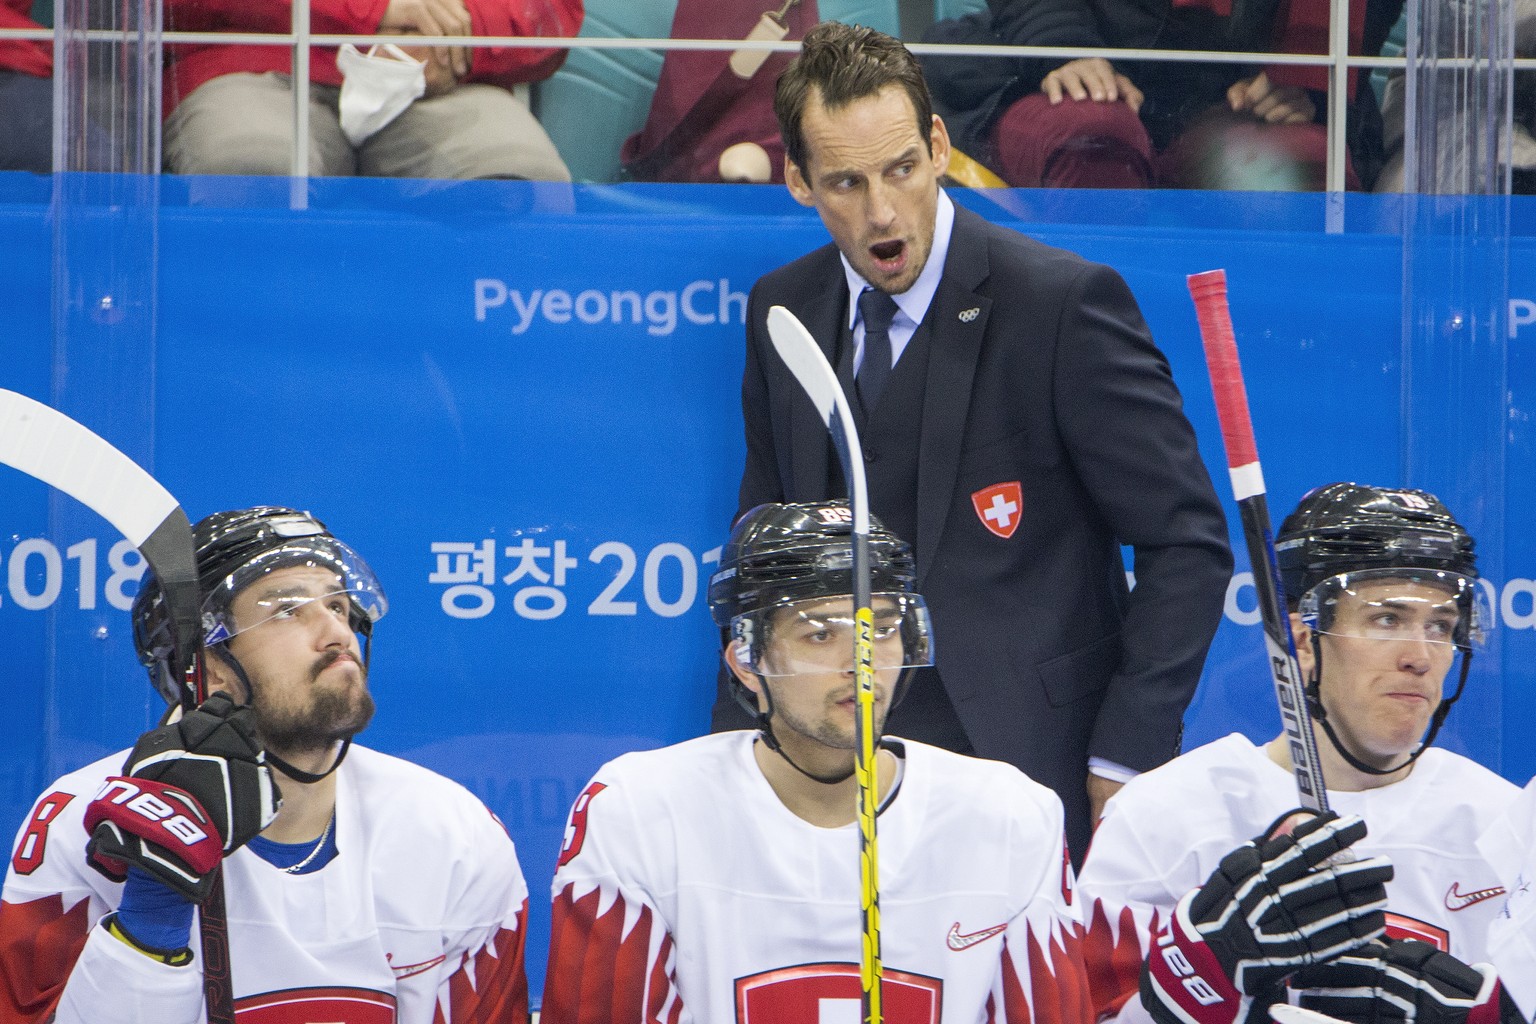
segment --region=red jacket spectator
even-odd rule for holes
[[[280,45],[167,44],[164,108],[168,115],[184,97],[212,78],[235,72],[292,72],[292,48]],[[165,19],[167,30],[194,32],[288,33],[292,26],[292,4],[286,0],[167,0]],[[583,16],[583,0],[463,0],[471,16],[474,36],[575,36]],[[473,48],[471,69],[465,80],[508,87],[549,77],[564,61],[565,50],[506,47]],[[395,30],[381,27],[396,0],[311,0],[311,31],[316,34],[394,34]],[[310,81],[339,87],[342,78],[336,64],[336,47],[311,48]],[[13,5],[25,0],[2,0]]]
[[[47,41],[5,39],[0,41],[0,68],[45,78],[52,76],[52,47]],[[0,29],[37,29],[42,27],[28,16],[32,7],[32,0],[0,0]]]

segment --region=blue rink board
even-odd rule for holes
[[[307,211],[290,211],[287,180],[172,180],[160,183],[157,339],[128,372],[98,373],[111,330],[55,346],[51,329],[49,179],[0,174],[0,384],[57,404],[146,462],[195,518],[220,508],[272,502],[311,508],[373,563],[392,600],[374,645],[373,680],[381,711],[365,740],[461,780],[489,803],[517,840],[533,896],[529,966],[535,991],[542,987],[548,887],[568,807],[597,765],[621,752],[680,740],[706,729],[718,639],[702,604],[703,584],[732,513],[742,451],[738,399],[745,294],[757,276],[826,240],[818,220],[777,189],[695,186],[558,187],[512,183],[314,181]],[[1225,266],[1253,412],[1276,519],[1311,485],[1335,478],[1398,483],[1404,450],[1427,439],[1403,436],[1401,200],[1349,197],[1341,233],[1328,234],[1320,196],[1011,192],[956,194],[960,203],[1121,270],[1171,362],[1222,497],[1230,492],[1184,275]],[[124,605],[136,583],[111,527],[16,473],[0,472],[0,648],[7,652],[0,705],[0,820],[16,826],[49,778],[124,745],[158,713],[133,656]],[[1503,556],[1489,566],[1502,625],[1443,741],[1523,783],[1536,764],[1518,726],[1533,710],[1536,551],[1521,512],[1508,513]],[[1513,204],[1508,436],[1465,451],[1466,460],[1507,460],[1507,488],[1480,515],[1534,507],[1530,411],[1535,397],[1535,208]],[[1237,587],[1187,723],[1187,746],[1236,730],[1261,740],[1277,730],[1250,588]],[[76,217],[66,262],[97,260],[123,242],[123,221],[95,210]],[[148,279],[144,266],[124,265],[128,292]],[[154,418],[122,412],[149,402]]]

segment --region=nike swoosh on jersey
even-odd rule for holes
[[[1446,894],[1444,901],[1446,908],[1452,912],[1459,911],[1483,901],[1504,895],[1507,890],[1503,887],[1494,887],[1478,890],[1464,894],[1459,891],[1459,883],[1454,881]]]
[[[424,972],[444,962],[446,956],[440,955],[432,959],[415,964],[396,966],[391,964],[391,968],[397,979],[408,978]]]
[[[947,946],[952,950],[962,951],[1001,933],[1007,929],[1007,924],[1000,924],[974,932],[966,934],[961,934],[959,922],[954,922],[946,937]]]

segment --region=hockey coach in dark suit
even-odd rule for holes
[[[801,53],[780,79],[775,104],[788,155],[786,182],[797,201],[817,209],[834,242],[760,279],[749,298],[743,403],[747,448],[738,515],[763,502],[816,500],[847,493],[823,423],[773,349],[764,321],[771,305],[786,305],[824,347],[859,417],[873,512],[915,548],[920,587],[932,609],[938,656],[886,722],[893,734],[1012,763],[1062,796],[1075,858],[1082,858],[1097,810],[1122,781],[1171,758],[1218,619],[1232,568],[1226,523],[1169,370],[1124,282],[1114,271],[1004,229],[953,205],[938,185],[950,158],[950,144],[914,58],[898,41],[864,28],[825,22],[806,35]],[[748,725],[723,689],[715,707],[715,729]],[[1120,545],[1133,547],[1135,588],[1128,588]]]

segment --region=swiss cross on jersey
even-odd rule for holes
[[[1011,538],[1020,522],[1023,502],[1020,481],[1009,481],[992,485],[972,493],[971,498],[975,510],[983,525],[993,534],[1004,539]]]
[[[736,1024],[778,1024],[789,1020],[809,1024],[858,1024],[862,1020],[859,966],[851,963],[820,963],[799,965],[751,975],[736,981]],[[895,1024],[938,1024],[942,999],[942,980],[886,968],[883,973],[881,994],[885,1020]]]

